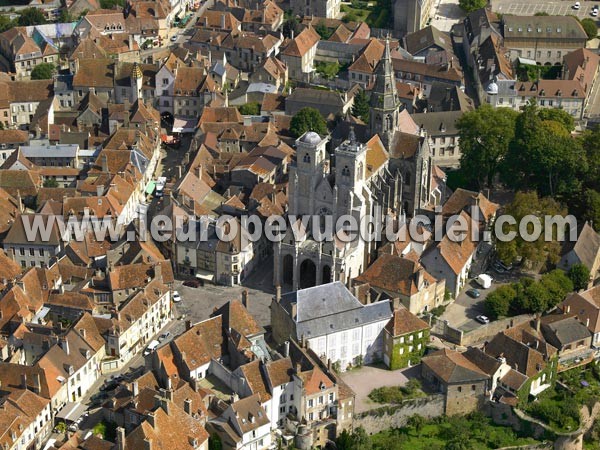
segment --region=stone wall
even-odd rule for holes
[[[354,428],[361,427],[370,435],[377,433],[386,429],[401,427],[405,426],[409,417],[417,414],[426,418],[432,418],[444,415],[444,404],[445,402],[443,394],[434,394],[422,398],[407,400],[397,405],[386,406],[354,415]]]
[[[520,325],[535,318],[533,315],[524,314],[517,316],[503,319],[492,322],[467,333],[463,333],[460,345],[465,346],[473,345],[491,339],[497,334],[509,328]]]

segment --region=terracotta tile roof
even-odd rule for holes
[[[178,406],[170,402],[168,415],[162,407],[157,409],[153,414],[153,424],[147,420],[143,422],[126,437],[126,450],[135,450],[144,448],[148,441],[152,443],[152,448],[160,450],[175,449],[181,450],[201,448],[205,446],[209,436],[202,423],[185,412]]]
[[[359,57],[349,66],[348,70],[354,72],[360,72],[370,74],[374,73],[375,69],[382,57],[385,49],[385,45],[381,43],[378,39],[372,38],[369,42],[363,49]]]
[[[255,394],[231,404],[230,407],[234,412],[233,416],[237,422],[237,428],[241,430],[244,434],[249,432],[269,423],[269,420],[265,411],[261,405],[261,400],[258,394]]]
[[[238,300],[233,300],[228,302],[213,312],[212,317],[221,316],[222,318],[224,329],[235,329],[243,335],[249,337],[258,334],[264,333],[264,329],[260,326],[242,303]]]
[[[278,111],[285,112],[285,101],[286,97],[283,95],[272,93],[266,93],[263,98],[261,107],[261,111],[270,112]]]
[[[367,148],[366,161],[366,178],[370,178],[375,173],[388,161],[389,157],[388,153],[384,145],[379,136],[376,134],[365,144]]]
[[[312,27],[310,27],[303,30],[295,39],[291,41],[288,45],[282,52],[283,55],[289,56],[300,57],[304,56],[307,52],[319,42],[320,37]]]
[[[461,188],[457,188],[452,194],[448,200],[444,203],[442,211],[444,218],[459,214],[463,211],[470,213],[467,208],[477,205],[485,217],[484,216],[485,221],[489,221],[495,214],[499,207],[499,205],[488,200],[487,197],[480,192],[471,191]]]
[[[236,123],[243,124],[243,116],[239,112],[239,110],[235,107],[205,107],[199,120],[199,125],[206,123]]]
[[[83,87],[112,88],[114,84],[113,78],[114,72],[114,60],[111,59],[95,58],[93,59],[79,59],[78,65],[79,65],[78,69],[73,79],[73,87]]]
[[[304,383],[304,387],[306,395],[310,396],[318,393],[324,390],[329,389],[335,387],[333,382],[319,367],[315,366],[312,370],[304,371],[298,374]]]
[[[476,243],[471,239],[472,227],[477,226],[466,212],[462,211],[460,215],[461,215],[468,225],[468,230],[466,233],[466,237],[460,242],[455,242],[449,238],[448,234],[445,234],[444,238],[438,243],[437,248],[441,256],[446,262],[455,274],[459,274],[465,266],[470,257],[474,254],[476,247]]]
[[[328,40],[332,42],[339,42],[344,43],[348,41],[352,35],[352,31],[347,28],[344,24],[340,24],[330,37]]]
[[[445,64],[441,65],[427,64],[422,62],[396,58],[392,58],[392,62],[394,70],[396,73],[400,72],[406,74],[415,74],[427,77],[451,81],[457,83],[462,82],[462,72],[455,67],[450,68]]]
[[[188,371],[192,371],[209,362],[213,358],[217,359],[222,356],[224,343],[223,336],[223,322],[221,316],[217,316],[196,324],[173,341],[173,345],[182,360],[182,364],[186,367]]]
[[[286,384],[292,380],[292,376],[294,372],[293,364],[292,363],[291,358],[287,357],[279,360],[270,361],[265,365],[265,369],[269,380],[270,386],[275,387],[280,386]]]
[[[258,394],[261,403],[265,403],[272,398],[268,385],[261,368],[262,364],[263,364],[261,360],[257,359],[253,361],[243,365],[239,368],[246,380],[252,394]]]
[[[21,130],[16,130],[10,129],[8,130],[0,130],[0,143],[5,144],[17,144],[24,145],[29,142],[29,135],[27,131]]]
[[[226,11],[210,10],[206,10],[198,19],[197,26],[202,27],[232,31],[241,29],[241,22],[232,14]]]
[[[427,356],[422,358],[422,364],[430,369],[439,379],[448,384],[456,384],[469,383],[473,381],[488,380],[489,376],[473,363],[467,359],[464,355],[455,351],[447,349],[443,349],[435,352]]]
[[[422,283],[433,284],[438,281],[432,276],[418,263],[410,260],[403,257],[384,253],[378,258],[360,275],[355,280],[360,283],[367,283],[371,286],[389,292],[397,293],[409,297],[418,293],[423,287],[417,285],[420,273]]]
[[[584,100],[586,96],[585,86],[578,80],[542,80],[544,79],[533,82],[517,82],[515,88],[518,96],[522,96],[539,98],[552,97],[558,97],[570,99],[579,99]]]

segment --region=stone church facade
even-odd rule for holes
[[[352,215],[359,224],[362,217],[390,214],[401,220],[424,210],[430,204],[431,174],[431,159],[426,137],[422,133],[410,135],[399,131],[399,112],[400,102],[397,94],[388,41],[385,51],[376,71],[376,79],[370,102],[370,122],[366,131],[367,141],[363,143],[357,140],[353,127],[349,127],[348,137],[329,154],[326,148],[330,137],[322,137],[313,132],[307,132],[296,141],[296,163],[290,167],[288,216],[307,216],[330,217],[334,226],[341,215]],[[274,244],[274,285],[296,290],[334,281],[346,282],[360,274],[375,259],[377,243],[360,239],[344,242],[337,240],[320,242],[315,238],[319,230],[313,228],[312,219],[304,227],[298,219],[296,234],[289,230],[282,242]]]

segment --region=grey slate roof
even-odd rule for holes
[[[47,145],[25,146],[20,146],[21,154],[27,158],[45,157],[46,158],[72,158],[76,157],[79,147],[77,144],[58,144],[56,145]]]
[[[338,281],[282,295],[281,305],[291,316],[292,306],[295,302],[297,306],[296,327],[297,340],[302,337],[311,338],[357,327],[392,318],[392,312],[390,300],[385,300],[367,305],[363,305],[360,301],[353,296],[343,283]]]
[[[434,112],[414,114],[410,115],[418,126],[423,126],[429,136],[450,136],[458,134],[458,130],[456,126],[457,120],[462,116],[463,112],[461,111],[443,111],[441,112]]]
[[[587,339],[591,336],[590,332],[574,315],[563,319],[554,321],[550,323],[542,323],[542,331],[546,340],[551,344],[559,349],[565,345],[575,342]]]

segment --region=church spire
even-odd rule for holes
[[[385,40],[384,52],[375,72],[375,83],[372,92],[370,102],[370,120],[369,127],[371,135],[378,134],[386,146],[391,144],[398,122],[398,109],[400,103],[398,97],[395,78],[391,56],[389,36]]]

